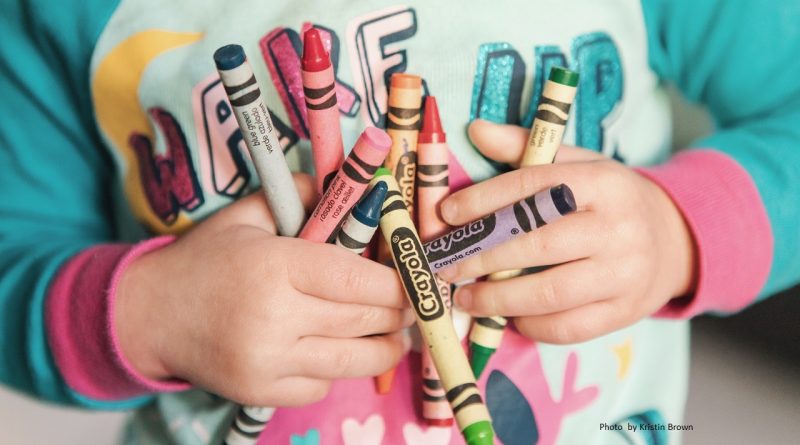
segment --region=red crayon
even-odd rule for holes
[[[429,95],[424,102],[424,119],[418,138],[416,175],[418,228],[420,237],[423,242],[432,240],[447,233],[451,229],[440,217],[439,206],[449,193],[449,148],[446,142],[446,135],[442,127],[435,97]],[[449,426],[453,424],[453,412],[428,349],[422,349],[422,414],[427,424],[435,426]],[[450,308],[450,284],[436,276],[436,281],[446,307]]]
[[[304,33],[304,46],[302,62],[302,78],[314,164],[316,172],[316,181],[317,191],[322,194],[341,166],[344,158],[343,146],[337,102],[335,79],[334,71],[329,56],[324,47],[318,30],[311,28]]]
[[[322,197],[313,213],[300,233],[299,238],[316,242],[324,243],[333,241],[337,229],[344,220],[365,191],[377,168],[381,166],[387,155],[392,143],[391,138],[382,130],[370,126],[363,132]]]

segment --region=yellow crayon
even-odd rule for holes
[[[488,410],[483,401],[454,327],[451,316],[443,300],[419,238],[396,181],[392,176],[382,176],[381,180],[386,181],[389,190],[382,209],[380,225],[384,237],[391,250],[395,265],[415,316],[424,342],[438,371],[458,425],[468,445],[492,445],[494,434]]]

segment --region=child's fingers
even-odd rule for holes
[[[309,334],[323,337],[342,338],[356,338],[365,336],[389,333],[399,331],[413,324],[414,318],[409,309],[396,309],[369,305],[347,304],[335,303],[317,298],[313,298],[312,308],[307,309],[311,312],[310,318],[316,321],[310,328]]]
[[[293,176],[295,183],[307,214],[310,214],[314,209],[318,200],[318,195],[316,191],[314,178],[310,175],[302,173],[294,173]]]
[[[573,192],[579,208],[590,208],[599,192],[597,180],[593,175],[595,163],[569,163],[527,167],[495,177],[457,192],[445,199],[440,207],[442,218],[450,225],[459,226],[478,219],[545,189],[563,183],[567,184]]]
[[[525,336],[536,341],[554,344],[567,344],[583,342],[628,326],[638,319],[634,315],[635,309],[629,300],[617,298],[592,303],[565,311],[551,314],[522,317],[514,319],[515,326]]]
[[[519,237],[494,248],[469,257],[462,261],[439,272],[440,277],[450,282],[458,282],[466,279],[478,277],[499,271],[529,267],[559,264],[588,257],[600,250],[605,242],[605,235],[595,212],[579,212],[560,221],[554,225],[548,225]]]
[[[608,298],[614,293],[614,283],[597,263],[591,260],[581,260],[561,265],[533,274],[494,282],[479,282],[458,288],[454,296],[455,304],[475,316],[500,315],[509,317],[539,315],[556,313]]]
[[[404,307],[406,299],[401,283],[395,270],[352,253],[335,245],[311,243],[307,241],[287,238],[287,242],[292,244],[292,254],[288,256],[287,268],[290,282],[297,290],[319,298],[338,302],[397,308]]]
[[[468,126],[468,134],[472,142],[482,154],[496,161],[510,164],[517,167],[527,145],[530,131],[525,128],[514,125],[499,124],[477,118]],[[577,162],[604,159],[603,155],[591,150],[561,144],[556,156],[555,162]]]
[[[598,152],[584,148],[561,144],[554,161],[556,163],[583,162],[608,159],[605,156]]]
[[[308,377],[322,379],[336,379],[366,377],[378,375],[394,367],[406,351],[406,345],[409,341],[404,333],[399,332],[391,334],[351,339],[336,339],[325,337],[306,337],[300,340],[295,349],[299,355],[300,374]]]
[[[259,189],[224,208],[208,220],[208,224],[218,224],[221,230],[231,225],[246,225],[253,226],[274,234],[277,232],[273,216],[266,201],[264,193]],[[293,176],[297,188],[307,213],[313,210],[318,196],[314,190],[313,178],[309,175],[296,172]]]
[[[479,151],[486,156],[498,162],[508,163],[516,166],[521,158],[528,139],[529,130],[518,126],[512,125],[497,124],[486,120],[476,119],[469,124],[468,129],[468,134],[470,139]]]
[[[237,398],[236,400],[248,406],[274,406],[272,401],[281,400],[281,406],[291,407],[292,406],[305,406],[322,400],[329,392],[331,385],[330,380],[315,379],[302,376],[291,376],[282,378],[261,390],[265,394],[259,397],[259,392],[247,387],[241,398]]]

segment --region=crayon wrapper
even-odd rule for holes
[[[514,217],[513,207],[508,207],[455,230],[448,235],[428,244],[427,255],[433,270],[439,270],[449,265],[462,260],[468,256],[475,255],[492,248],[519,235],[525,233]]]
[[[470,333],[470,337],[469,338],[471,342],[487,347],[497,348],[501,343],[504,333],[503,329],[493,329],[482,325],[478,323],[473,323]]]
[[[521,166],[545,165],[552,163],[563,139],[570,107],[574,100],[577,91],[577,87],[571,87],[548,80],[545,84],[541,100],[537,108],[537,112],[531,130],[526,149],[521,162]],[[553,105],[556,101],[559,105]]]
[[[416,176],[417,156],[416,152],[410,150],[411,139],[416,140],[417,132],[390,129],[386,131],[394,141],[399,141],[405,151],[391,150],[387,158],[386,164],[392,171],[393,175],[398,183],[403,200],[409,212],[413,215],[414,211],[414,193]],[[416,150],[415,143],[413,149]]]
[[[392,147],[386,161],[385,165],[390,169],[398,184],[405,204],[410,213],[414,214],[414,189],[416,177],[417,153],[417,144],[419,129],[421,122],[420,108],[421,104],[421,89],[392,88],[388,97],[389,112],[387,116],[387,132],[392,140]]]
[[[391,248],[392,254],[407,295],[414,310],[422,337],[434,363],[444,387],[448,391],[469,387],[459,393],[450,400],[451,406],[461,406],[454,410],[456,421],[461,430],[474,423],[491,419],[486,406],[481,402],[474,401],[475,397],[480,398],[470,366],[462,348],[451,317],[441,296],[432,271],[424,256],[421,244],[407,213],[394,211],[381,218],[381,227]]]

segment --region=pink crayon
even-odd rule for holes
[[[304,48],[302,62],[302,78],[314,164],[316,172],[316,184],[318,192],[322,194],[343,163],[343,147],[337,102],[335,77],[329,54],[325,50],[321,37],[318,30],[311,28],[304,33]]]
[[[388,154],[392,141],[386,132],[371,126],[362,133],[345,161],[323,195],[313,213],[299,234],[299,238],[311,241],[323,243],[332,242],[338,228],[345,219],[366,189],[376,170],[383,162]]]

